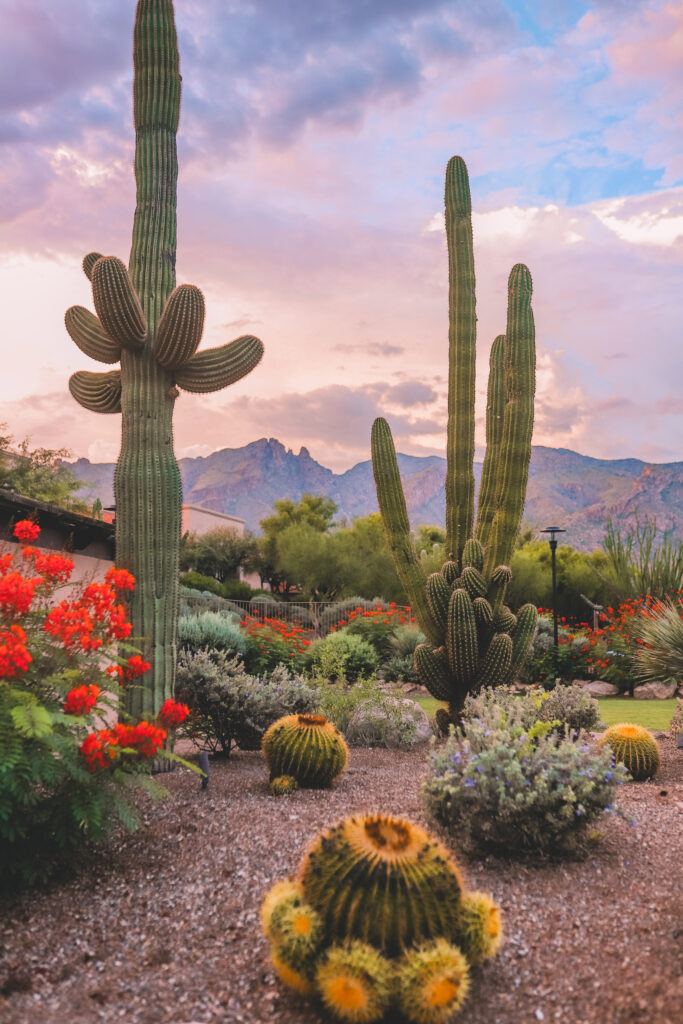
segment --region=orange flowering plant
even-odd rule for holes
[[[126,642],[132,632],[124,598],[135,586],[133,575],[122,569],[110,569],[103,582],[92,582],[79,586],[69,583],[75,565],[67,555],[41,551],[32,545],[41,531],[36,523],[25,519],[14,526],[14,537],[24,544],[20,555],[0,554],[0,862],[5,868],[0,883],[30,882],[46,878],[54,868],[69,863],[87,840],[101,839],[116,817],[133,827],[135,817],[125,795],[132,782],[142,782],[151,760],[166,744],[167,731],[178,726],[188,712],[183,706],[167,700],[156,722],[116,723],[122,689],[151,668]]]

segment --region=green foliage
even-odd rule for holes
[[[574,843],[603,812],[612,808],[615,786],[626,778],[623,768],[613,766],[609,751],[594,752],[579,736],[578,741],[552,732],[542,735],[536,728],[531,736],[522,709],[517,711],[507,703],[505,708],[492,705],[475,718],[468,719],[466,731],[456,728],[445,744],[431,755],[429,773],[423,785],[423,796],[427,811],[449,831],[474,848],[499,850],[506,854],[513,852],[558,852]]]
[[[414,659],[415,648],[426,640],[424,635],[416,624],[406,624],[394,628],[393,635],[389,638],[388,653],[380,668],[381,675],[386,682],[399,682],[412,683],[417,685],[421,682],[420,677],[415,668]]]
[[[463,710],[463,718],[466,722],[499,714],[511,721],[517,721],[527,732],[537,722],[550,723],[557,732],[564,734],[565,728],[574,736],[581,730],[594,732],[600,725],[600,708],[598,702],[578,686],[557,685],[550,692],[534,689],[520,693],[508,687],[486,688],[475,695],[468,695]]]
[[[181,586],[204,593],[210,593],[227,600],[251,601],[255,593],[247,583],[237,580],[227,580],[221,583],[215,578],[192,571],[180,575]]]
[[[262,679],[247,674],[239,658],[222,651],[204,649],[196,652],[181,651],[178,665],[176,691],[177,699],[190,707],[191,713],[182,728],[199,749],[206,749],[229,756],[234,745],[247,750],[259,749],[263,735],[272,723],[285,715],[312,712],[316,706],[316,694],[301,677],[289,673],[284,666],[278,666],[268,679]]]
[[[643,681],[672,679],[676,681],[683,680],[683,602],[679,600],[657,604],[650,611],[648,617],[639,619],[636,628],[636,634],[639,641],[634,653],[634,665],[637,676]]]
[[[601,725],[600,707],[597,700],[580,687],[557,685],[550,692],[541,694],[541,703],[538,712],[538,720],[545,722],[558,722],[560,731],[568,728],[572,734],[577,734],[581,730],[588,732],[597,731]]]
[[[181,616],[178,622],[178,642],[180,647],[195,652],[206,648],[244,655],[247,649],[247,639],[244,635],[235,616],[218,612],[208,611],[193,615]]]
[[[554,647],[553,622],[549,616],[539,616],[537,628],[529,655],[519,675],[519,680],[526,684],[542,683],[550,687],[554,686],[556,678],[570,683],[575,679],[585,679],[589,677],[589,640],[582,630],[573,630],[564,625],[558,625],[558,647],[556,652]]]
[[[217,528],[199,536],[194,533],[187,534],[182,538],[180,552],[180,569],[185,572],[189,570],[195,573],[222,583],[237,581],[238,572],[241,567],[249,568],[256,564],[258,552],[258,542],[249,532],[242,536],[233,528]],[[250,597],[250,588],[247,587],[246,600]],[[223,596],[238,596],[234,594],[229,595],[223,591]],[[193,585],[184,580],[187,585]]]
[[[270,772],[271,780],[283,776],[293,776],[301,787],[312,788],[327,788],[344,769],[348,755],[346,744],[338,729],[322,715],[308,713],[285,716],[272,724],[263,737],[262,748]]]
[[[558,616],[576,622],[586,621],[590,609],[580,595],[585,595],[596,604],[607,606],[612,600],[612,590],[601,577],[607,570],[607,557],[601,550],[590,553],[577,551],[567,545],[559,545],[556,551],[557,592],[556,601]],[[513,553],[510,565],[513,574],[506,598],[513,610],[530,601],[538,607],[552,608],[552,588],[551,553],[547,541],[527,537],[526,542],[518,546]]]
[[[283,533],[289,528],[296,525],[305,525],[319,533],[326,533],[330,528],[338,507],[332,500],[323,496],[304,493],[300,502],[284,499],[274,502],[274,514],[260,521],[263,536],[259,543],[260,554],[258,564],[258,570],[263,578],[268,580],[274,593],[286,595],[297,589],[297,582],[288,580],[285,574],[279,567],[279,541]]]
[[[75,495],[82,485],[71,469],[62,462],[73,454],[67,449],[30,448],[28,437],[17,443],[10,434],[5,434],[6,424],[0,424],[0,481],[0,485],[22,496],[53,504],[59,507],[86,514],[90,514],[90,506]]]
[[[674,539],[672,531],[658,530],[655,519],[641,522],[636,513],[634,527],[622,535],[610,518],[603,544],[608,563],[602,578],[619,600],[645,595],[655,598],[663,599],[680,591],[683,586],[683,541]]]
[[[379,664],[379,659],[372,646],[361,638],[346,631],[330,633],[326,638],[314,642],[309,649],[308,663],[312,672],[332,681],[343,680],[353,683],[361,677],[367,677],[375,673]]]

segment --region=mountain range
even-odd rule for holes
[[[649,464],[637,459],[599,460],[568,450],[536,446],[532,448],[525,512],[526,524],[541,529],[552,524],[566,530],[564,541],[577,549],[592,550],[601,545],[608,517],[623,530],[633,525],[636,512],[641,519],[656,517],[658,526],[680,535],[683,527],[683,463]],[[378,510],[371,461],[361,462],[339,475],[315,461],[304,446],[297,455],[275,438],[263,438],[238,449],[223,449],[205,457],[179,459],[185,502],[241,517],[252,531],[259,533],[259,521],[271,514],[274,501],[284,498],[299,500],[303,493],[323,494],[333,499],[339,508],[338,516],[349,520]],[[445,459],[437,456],[397,455],[412,526],[445,523]],[[78,459],[71,467],[83,485],[79,494],[89,501],[99,496],[104,505],[112,505],[114,464]],[[475,479],[480,481],[481,455],[475,459]]]

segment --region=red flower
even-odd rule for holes
[[[26,672],[31,661],[33,660],[26,647],[26,635],[21,627],[17,625],[12,625],[9,631],[0,629],[0,677],[7,678],[12,678],[20,672]]]
[[[74,564],[71,559],[57,554],[43,554],[36,551],[35,562],[35,568],[44,578],[50,582],[65,582],[69,580],[74,569]]]
[[[68,693],[64,705],[64,709],[65,713],[79,716],[89,714],[91,710],[95,707],[100,693],[100,688],[96,685],[87,686],[83,685],[72,690]]]
[[[159,724],[167,729],[173,729],[183,722],[189,713],[189,707],[183,704],[177,703],[171,699],[167,699],[162,706],[159,713],[158,718]]]
[[[0,556],[0,576],[4,576],[13,566],[13,557],[11,553],[9,553],[4,555]]]
[[[135,584],[135,579],[133,575],[126,570],[122,569],[111,568],[105,575],[106,582],[112,587],[118,590],[134,590]]]
[[[32,541],[36,539],[40,533],[40,529],[38,525],[30,520],[25,519],[18,522],[14,528],[14,534],[17,539],[24,541]]]
[[[124,676],[124,671],[121,665],[111,665],[106,670],[106,674],[112,677],[116,677],[120,680],[123,680]]]
[[[151,668],[151,664],[143,660],[140,655],[133,655],[128,660],[127,668],[125,670],[125,675],[128,680],[135,678],[145,673]]]
[[[98,767],[105,768],[109,767],[116,756],[117,752],[115,748],[118,744],[118,738],[114,731],[105,729],[88,735],[80,746],[79,751],[83,756],[90,772],[95,772]]]
[[[145,720],[134,726],[119,724],[114,727],[114,733],[119,744],[123,747],[133,748],[142,756],[149,758],[153,756],[162,748],[167,735],[165,730],[149,723]]]
[[[17,572],[12,572],[0,578],[0,607],[5,611],[9,611],[19,614],[24,614],[29,611],[35,589],[42,581],[42,577],[36,577],[30,580],[27,579]]]

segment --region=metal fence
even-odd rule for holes
[[[313,602],[277,601],[259,598],[252,601],[240,600],[228,600],[206,592],[192,591],[184,587],[181,591],[181,611],[193,614],[203,611],[214,611],[225,614],[233,613],[239,616],[242,621],[247,615],[263,620],[272,618],[310,630],[316,638],[327,635],[331,628],[346,618],[350,612],[355,610],[370,611],[377,609],[388,612],[392,606],[387,602],[360,599],[356,597],[340,601],[324,602]]]

